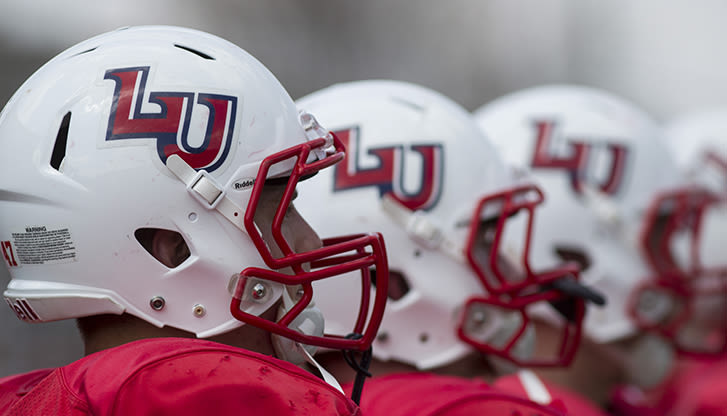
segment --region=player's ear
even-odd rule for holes
[[[189,249],[181,234],[177,232],[163,229],[156,229],[152,237],[151,244],[151,254],[158,260],[166,266],[172,268],[176,267],[189,257]]]

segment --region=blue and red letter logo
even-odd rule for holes
[[[405,150],[403,146],[397,146],[374,148],[368,149],[367,154],[374,156],[378,162],[376,166],[369,168],[364,168],[359,165],[359,157],[361,153],[359,137],[359,128],[354,128],[334,132],[347,149],[345,160],[335,165],[334,182],[334,191],[338,191],[371,186],[379,188],[379,195],[390,194],[403,205],[412,210],[427,210],[436,205],[440,196],[443,167],[443,149],[441,144],[412,145],[409,150],[415,152],[420,156],[421,164],[421,174],[418,182],[419,186],[415,192],[407,192],[404,188],[403,174],[404,154]]]
[[[572,188],[575,192],[580,193],[584,183],[595,185],[599,190],[607,194],[615,194],[619,189],[623,181],[628,152],[626,146],[606,142],[599,144],[588,143],[567,139],[568,155],[557,155],[553,148],[556,127],[556,123],[551,121],[539,121],[535,122],[536,138],[535,149],[531,164],[533,168],[561,169],[567,172],[570,178]],[[596,156],[605,156],[605,163],[595,163]],[[598,150],[605,153],[597,154]]]
[[[158,112],[141,112],[150,68],[146,66],[114,69],[106,71],[104,79],[114,80],[116,86],[106,134],[106,141],[132,139],[156,139],[158,155],[164,163],[170,155],[177,154],[196,170],[204,169],[211,173],[223,164],[230,151],[235,124],[237,105],[237,97],[225,95],[188,92],[150,92],[148,102],[156,104],[162,109]],[[194,104],[204,105],[209,111],[205,135],[201,145],[191,146],[188,135]]]

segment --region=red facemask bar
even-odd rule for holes
[[[457,329],[459,338],[484,354],[497,356],[523,367],[564,367],[569,365],[573,359],[580,343],[583,319],[585,315],[585,300],[558,291],[547,290],[535,294],[518,297],[505,301],[490,297],[472,297],[466,303]],[[555,319],[560,323],[550,322],[549,327],[558,326],[555,332],[561,337],[555,348],[547,351],[537,344],[539,327],[533,324],[528,308],[540,303],[543,308],[545,303],[549,303],[561,313],[563,319]]]
[[[700,258],[700,249],[703,220],[707,211],[717,205],[720,201],[717,196],[704,190],[696,189],[690,189],[665,193],[656,197],[647,212],[640,239],[642,248],[653,271],[658,275],[658,279],[675,280],[688,280],[705,277],[710,278],[717,277],[727,279],[727,264],[705,267]],[[675,255],[672,243],[680,234],[685,234],[689,242],[688,258],[680,262]]]
[[[465,249],[467,261],[489,293],[493,295],[508,294],[515,294],[525,288],[546,284],[565,277],[578,275],[579,269],[577,265],[569,263],[553,269],[537,273],[532,270],[529,263],[529,256],[535,209],[544,199],[542,191],[534,185],[526,185],[484,197],[480,200],[473,214]],[[527,213],[527,220],[521,258],[516,260],[524,269],[515,273],[504,270],[500,250],[508,218],[519,213]],[[482,244],[490,246],[488,259],[484,260],[477,256]],[[487,222],[496,221],[489,231],[481,228],[488,227]],[[487,241],[481,242],[482,235]]]
[[[485,197],[480,200],[473,214],[465,251],[467,260],[486,289],[488,296],[473,297],[466,303],[458,331],[460,338],[481,352],[496,355],[521,366],[540,367],[566,367],[572,360],[580,342],[586,300],[601,304],[605,303],[603,296],[578,283],[580,268],[576,263],[566,263],[542,272],[534,272],[529,263],[529,257],[535,209],[544,199],[542,192],[535,185],[526,185]],[[554,350],[545,351],[541,348],[532,354],[524,354],[522,348],[538,327],[531,324],[530,307],[553,308],[553,320],[547,324],[562,338]],[[506,227],[510,227],[524,234],[524,244],[519,259],[508,259],[501,250]],[[495,316],[510,316],[503,332],[493,338],[482,333],[482,328],[487,329],[487,320],[482,317],[488,315]],[[521,229],[513,226],[512,221],[517,214],[525,218],[519,218]],[[514,260],[519,267],[511,267]],[[496,331],[493,323],[489,331]]]
[[[721,154],[717,151],[706,151],[703,156],[704,169],[711,171],[713,171],[713,176],[717,185],[718,192],[727,195],[727,155]]]
[[[711,287],[697,287],[694,283],[703,283],[694,281],[664,280],[653,280],[642,285],[635,290],[629,302],[629,313],[641,329],[660,335],[671,342],[677,352],[683,355],[698,358],[713,358],[727,355],[727,285],[724,280],[716,279],[711,281]]]
[[[383,239],[380,234],[369,234],[349,236],[326,240],[321,247],[297,253],[284,236],[283,223],[294,196],[298,181],[338,162],[344,158],[343,144],[333,135],[333,150],[325,152],[326,157],[308,163],[308,156],[313,152],[319,155],[330,145],[330,139],[319,138],[290,148],[267,157],[260,166],[243,221],[244,226],[266,264],[273,270],[250,267],[241,272],[230,307],[232,315],[241,321],[304,344],[336,349],[365,351],[370,347],[383,317],[388,281],[388,268]],[[310,303],[313,297],[312,282],[359,271],[363,287],[358,318],[351,332],[361,336],[354,339],[345,339],[346,334],[316,336],[302,333],[288,327]],[[243,311],[241,306],[250,277],[300,287],[295,304],[275,322]],[[288,165],[292,162],[293,166],[273,218],[270,232],[278,251],[283,254],[276,257],[266,242],[254,219],[271,168]],[[373,303],[370,298],[370,274],[372,269],[376,269],[377,289]],[[309,264],[312,270],[305,270]]]
[[[659,334],[672,343],[676,351],[686,356],[703,357],[724,356],[727,352],[727,264],[705,266],[700,257],[700,252],[705,214],[721,202],[717,196],[703,189],[692,188],[673,191],[657,196],[647,212],[640,239],[642,249],[655,276],[635,291],[629,304],[629,312],[639,327],[647,331]],[[685,238],[689,245],[686,258],[679,260],[674,250],[674,242],[678,237]]]

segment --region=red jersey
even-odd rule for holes
[[[568,414],[576,416],[605,416],[609,414],[588,399],[576,393],[538,377],[539,384],[539,388],[544,388],[545,392],[540,395],[546,395],[553,405],[561,406],[567,409]],[[525,384],[521,373],[517,373],[501,377],[493,383],[494,387],[512,394],[523,397],[531,397],[533,394]],[[533,372],[533,377],[537,377]]]
[[[567,414],[554,407],[541,405],[524,398],[512,395],[498,390],[481,381],[451,376],[442,376],[429,373],[400,373],[368,379],[364,385],[361,402],[361,409],[364,415],[369,416],[383,415],[388,416],[466,416],[473,415],[506,416],[520,415],[535,416],[563,416]],[[347,385],[345,390],[350,390],[352,385]]]
[[[622,416],[727,416],[727,363],[724,359],[702,360],[683,359],[665,382],[654,388],[647,391],[631,386],[626,386],[616,389],[612,398],[614,414]]]
[[[41,370],[21,375],[0,379],[0,415],[44,416],[51,415],[137,416],[266,415],[361,415],[358,407],[334,388],[312,375],[289,363],[247,350],[198,339],[158,338],[137,341],[90,355],[67,366],[50,370]]]

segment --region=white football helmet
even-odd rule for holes
[[[578,270],[571,264],[536,273],[527,264],[528,239],[511,254],[498,244],[503,232],[516,230],[526,233],[528,229],[511,226],[514,216],[527,228],[543,195],[532,184],[516,182],[465,109],[440,94],[420,86],[394,81],[361,81],[331,86],[297,100],[300,110],[311,111],[347,146],[347,158],[334,169],[319,174],[319,181],[302,184],[297,206],[322,235],[357,232],[372,227],[381,231],[386,239],[390,267],[389,298],[386,313],[373,349],[374,356],[383,361],[394,360],[424,369],[444,366],[476,350],[524,365],[563,365],[570,361],[580,338],[580,321],[584,311],[583,300],[552,289],[551,284],[576,283]],[[571,319],[563,327],[561,348],[549,355],[528,356],[534,338],[528,315],[529,305],[550,301]],[[354,318],[348,306],[360,289],[330,281],[316,285],[316,303],[330,319],[326,323],[339,330]]]
[[[583,281],[604,293],[609,301],[605,308],[589,308],[584,325],[585,335],[596,342],[605,343],[625,338],[650,325],[647,321],[666,321],[672,318],[678,302],[668,293],[644,289],[658,281],[679,281],[683,273],[692,228],[680,222],[676,225],[672,220],[696,217],[712,198],[707,193],[688,189],[667,148],[661,141],[659,128],[649,116],[632,104],[603,91],[585,87],[553,85],[528,89],[502,97],[477,110],[474,115],[484,131],[495,143],[507,162],[532,176],[549,197],[534,231],[532,257],[534,264],[547,264],[564,259],[578,259],[584,268]],[[672,333],[670,339],[678,349],[683,348],[676,333]],[[654,367],[661,376],[669,367],[655,362]],[[665,218],[670,225],[664,230]]]
[[[723,304],[727,298],[725,284],[727,277],[727,207],[727,119],[727,107],[690,113],[672,120],[665,125],[664,136],[680,167],[692,181],[692,186],[710,189],[716,196],[716,200],[705,212],[701,221],[700,233],[697,237],[691,265],[697,293],[702,297],[695,302],[699,313],[727,320],[727,307]],[[722,302],[722,309],[718,311],[703,306],[721,304],[715,300]],[[710,338],[719,338],[721,333],[717,332]]]
[[[366,292],[360,304],[374,309],[355,324],[360,340],[343,339],[354,327],[335,337],[324,336],[322,318],[312,302],[312,282],[360,269],[362,279],[368,282],[367,268],[374,267],[386,279],[385,253],[380,235],[368,234],[345,238],[325,247],[303,247],[281,231],[298,181],[343,159],[343,147],[308,114],[300,114],[286,91],[262,64],[238,47],[211,34],[181,28],[153,26],[122,29],[84,41],[59,54],[28,79],[7,104],[0,117],[0,242],[12,278],[3,296],[20,319],[33,323],[103,314],[128,313],[160,327],[173,326],[207,338],[249,323],[304,344],[366,350],[374,338],[387,294],[369,299]],[[162,264],[143,245],[140,236],[152,228],[176,232],[189,251],[179,264]],[[281,191],[271,210],[267,227],[256,215],[264,188],[278,184]],[[276,322],[258,316],[282,299]],[[359,253],[356,263],[335,257],[346,252]],[[309,264],[323,260],[327,266],[310,271]]]

